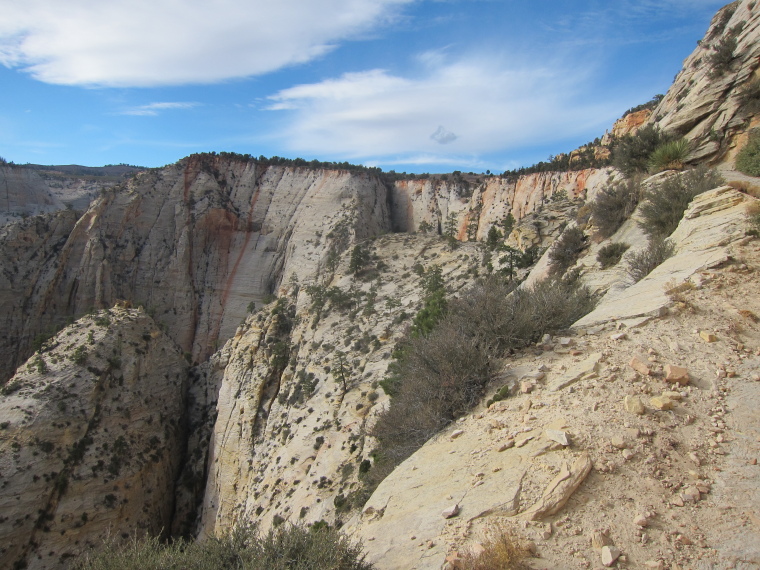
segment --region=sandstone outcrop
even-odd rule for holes
[[[679,226],[669,238],[675,247],[675,254],[638,283],[628,286],[625,282],[610,288],[595,310],[576,323],[578,327],[594,326],[611,320],[628,321],[643,319],[662,314],[672,302],[668,292],[672,283],[678,284],[689,282],[701,271],[717,266],[731,258],[733,248],[746,237],[746,212],[748,204],[756,202],[756,200],[729,187],[722,187],[699,194],[688,207]]]
[[[393,218],[395,228],[400,231],[417,231],[423,221],[436,229],[444,229],[449,218],[453,215],[457,230],[456,237],[461,240],[485,240],[491,226],[498,223],[511,214],[517,221],[538,210],[560,196],[571,198],[585,198],[595,193],[609,179],[611,168],[563,172],[536,173],[518,177],[489,176],[479,183],[433,180],[404,180],[395,182],[393,189]]]
[[[686,58],[682,68],[664,98],[654,110],[649,120],[663,129],[672,131],[694,142],[690,158],[694,160],[724,159],[726,154],[736,143],[737,136],[746,131],[746,124],[756,113],[746,105],[743,93],[750,83],[757,80],[757,62],[760,55],[760,6],[751,0],[740,0],[728,4],[715,15],[705,36],[693,53]]]
[[[641,127],[645,124],[652,114],[651,109],[643,109],[638,111],[626,114],[626,115],[614,123],[611,132],[612,135],[616,137],[622,137],[628,135],[635,135]]]
[[[18,363],[14,351],[28,356],[34,337],[67,317],[82,314],[93,308],[110,306],[116,299],[127,299],[146,308],[163,325],[178,344],[196,360],[203,361],[217,348],[217,342],[230,337],[251,306],[296,274],[309,279],[332,252],[339,254],[354,239],[374,235],[390,228],[385,187],[367,175],[344,172],[258,166],[255,161],[226,159],[202,154],[163,169],[145,172],[130,180],[124,189],[106,193],[81,217],[58,252],[46,261],[45,269],[32,284],[13,282],[5,291],[26,287],[21,314],[7,320],[4,329],[12,347],[2,347],[3,374],[6,378]],[[18,242],[2,241],[0,251],[9,258],[17,256]]]
[[[61,330],[4,385],[0,401],[0,551],[3,567],[63,568],[68,560],[111,537],[162,533],[172,521],[174,488],[184,447],[185,427],[184,417],[187,364],[175,345],[143,311],[115,308],[88,316]]]

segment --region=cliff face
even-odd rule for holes
[[[116,186],[119,182],[119,176],[79,176],[62,172],[41,170],[30,167],[2,164],[0,168],[0,225],[30,216],[55,212],[68,208],[80,211],[86,210],[93,199],[106,189]]]
[[[0,165],[0,225],[21,217],[51,212],[63,209],[64,205],[50,190],[48,186],[37,173],[31,170],[4,165]]]
[[[73,211],[8,225],[0,236],[0,256],[13,261],[4,272],[5,285],[0,293],[0,305],[9,308],[3,316],[5,339],[0,345],[0,376],[6,378],[31,353],[34,338],[93,308],[109,307],[120,298],[143,306],[194,361],[202,362],[230,337],[252,307],[293,279],[309,283],[356,241],[394,230],[415,231],[423,221],[442,232],[453,218],[457,239],[484,239],[490,227],[511,213],[518,221],[561,191],[572,197],[595,191],[610,175],[607,170],[536,174],[511,180],[492,176],[474,187],[463,182],[401,181],[389,188],[381,179],[368,173],[259,165],[255,162],[198,154],[172,166],[141,173],[124,185],[100,195],[72,228]]]
[[[83,314],[94,307],[109,307],[119,298],[143,305],[182,347],[200,362],[217,349],[217,340],[229,338],[253,304],[295,275],[311,277],[330,255],[337,256],[354,240],[389,230],[390,221],[384,185],[366,175],[343,172],[271,167],[262,169],[254,162],[195,156],[175,165],[138,175],[123,188],[100,197],[78,221],[56,253],[46,260],[43,270],[38,263],[20,267],[17,275],[6,276],[10,284],[2,291],[0,303],[12,305],[23,290],[25,306],[7,316],[4,331],[10,341],[2,346],[3,376],[7,378],[19,361],[17,355],[28,356],[33,338],[66,317]],[[27,222],[23,229],[7,228],[0,249],[8,259],[34,254],[50,240],[64,232],[36,235]],[[23,232],[30,234],[26,239],[17,238]],[[30,284],[28,274],[37,271]]]
[[[62,263],[61,252],[77,222],[77,214],[72,211],[64,211],[46,216],[35,216],[0,228],[0,264],[2,268],[0,275],[0,324],[3,332],[0,336],[0,353],[2,360],[0,367],[0,380],[5,381],[30,353],[35,336],[64,321],[65,313],[58,315],[58,303],[46,304],[49,299],[45,296],[44,285],[54,278]]]
[[[30,569],[58,568],[87,548],[99,544],[107,535],[156,534],[168,528],[173,514],[175,485],[184,447],[185,396],[187,363],[175,346],[146,314],[137,310],[116,308],[86,317],[58,333],[8,381],[0,398],[0,552],[3,569],[25,562]]]
[[[693,52],[684,62],[683,67],[665,97],[655,109],[649,120],[664,129],[674,131],[695,142],[691,157],[695,160],[720,159],[734,145],[736,136],[746,130],[747,124],[757,114],[756,103],[753,109],[744,93],[751,83],[760,79],[758,72],[760,49],[760,6],[750,0],[741,0],[727,5],[716,14],[704,38]]]
[[[412,180],[396,182],[393,189],[393,219],[395,227],[402,231],[417,231],[423,222],[445,232],[447,222],[452,214],[457,228],[456,237],[461,240],[484,240],[491,226],[497,224],[510,213],[517,221],[537,210],[560,191],[571,198],[591,196],[609,179],[610,169],[588,169],[579,171],[536,173],[518,177],[505,178],[492,176],[479,183],[435,180]]]

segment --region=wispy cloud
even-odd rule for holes
[[[392,157],[394,163],[415,163],[415,157],[424,156],[427,163],[461,162],[461,157],[468,156],[471,163],[481,153],[509,150],[576,135],[594,128],[602,132],[617,116],[624,105],[617,101],[594,102],[588,69],[584,71],[556,62],[552,64],[530,63],[518,69],[483,55],[447,62],[437,61],[415,77],[400,77],[380,69],[348,74],[318,83],[299,85],[271,95],[269,109],[284,113],[283,143],[291,152],[338,156],[369,161]]]
[[[25,70],[38,80],[56,84],[100,86],[149,86],[215,82],[266,73],[291,65],[307,62],[332,50],[338,42],[354,38],[392,20],[400,7],[414,0],[280,0],[273,2],[266,0],[207,0],[203,2],[178,2],[174,0],[132,0],[128,2],[93,2],[89,0],[26,0],[22,2],[4,2],[0,29],[0,64]]]
[[[198,106],[200,103],[188,102],[155,102],[148,104],[129,108],[119,113],[123,115],[146,116],[157,116],[161,111],[172,110],[184,110],[191,109]]]

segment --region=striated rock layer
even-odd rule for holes
[[[744,93],[752,81],[758,81],[758,57],[760,53],[760,5],[751,0],[740,0],[727,5],[716,14],[704,38],[684,62],[683,66],[664,98],[654,110],[649,121],[657,124],[663,129],[675,132],[694,142],[691,158],[695,160],[708,160],[721,159],[737,142],[737,137],[746,131],[747,122],[757,115],[757,109],[750,106]],[[719,49],[731,53],[724,64],[716,62]]]

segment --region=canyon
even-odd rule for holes
[[[360,539],[377,568],[456,568],[458,555],[480,543],[495,523],[534,542],[534,568],[597,567],[602,542],[616,545],[633,568],[752,568],[760,564],[756,543],[760,497],[752,487],[760,430],[751,411],[760,399],[760,333],[756,295],[760,250],[749,219],[758,206],[760,182],[735,171],[732,160],[760,119],[745,106],[745,85],[758,79],[760,6],[741,0],[723,8],[663,99],[648,112],[627,115],[612,128],[613,140],[651,124],[690,140],[689,164],[714,166],[727,182],[696,197],[669,239],[676,253],[645,278],[631,284],[624,264],[648,245],[638,209],[612,237],[599,238],[585,213],[598,194],[622,176],[613,166],[520,175],[389,176],[376,169],[299,166],[226,153],[195,154],[163,168],[142,170],[123,180],[54,176],[14,165],[0,165],[0,261],[0,378],[0,541],[1,567],[62,568],[109,536],[157,535],[208,538],[253,519],[263,528],[327,522]],[[552,245],[568,227],[584,230],[587,245],[573,268],[599,299],[596,308],[569,329],[506,357],[486,386],[489,397],[507,388],[509,399],[479,405],[400,464],[375,490],[364,485],[375,459],[371,428],[391,400],[382,387],[396,348],[424,303],[423,274],[439,270],[449,299],[466,298],[479,277],[498,272],[533,284],[548,276]],[[708,57],[729,33],[736,40],[735,57],[717,80]],[[484,246],[493,227],[505,230],[498,244],[535,257],[515,271],[510,258]],[[603,270],[596,257],[605,244],[630,244],[620,264]],[[686,367],[692,380],[681,387],[667,381],[666,366]],[[641,403],[641,414],[628,408],[634,398]]]

